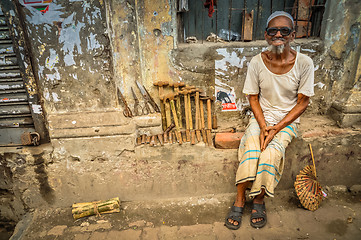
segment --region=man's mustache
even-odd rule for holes
[[[274,37],[270,40],[274,41],[277,40],[285,41],[285,39],[281,37]]]

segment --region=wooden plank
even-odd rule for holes
[[[314,5],[314,0],[299,0],[294,2],[294,8],[292,12],[295,19],[302,20],[306,21],[311,17],[311,13],[310,4],[311,2],[311,5]],[[297,7],[297,1],[298,3],[298,11],[296,11]]]
[[[271,8],[270,1],[268,0],[260,0],[260,5],[258,19],[257,27],[257,31],[255,34],[257,40],[261,39],[264,40],[264,34],[267,23],[267,20],[271,13],[270,12],[270,6]]]
[[[253,31],[253,22],[254,10],[253,10],[249,13],[245,12],[244,21],[245,19],[243,26],[243,35],[244,33],[243,40],[246,41],[252,41]]]
[[[229,1],[227,0],[223,0],[225,1],[217,1],[217,7],[218,11],[217,16],[217,25],[218,31],[217,35],[220,35],[220,31],[222,31],[222,29],[228,33],[229,27]]]
[[[311,32],[311,27],[312,23],[311,22],[305,21],[296,21],[295,24],[297,24],[296,31],[296,38],[301,38],[303,37],[310,36]],[[308,22],[308,36],[307,34],[307,22]]]
[[[232,4],[231,23],[231,30],[239,35],[239,39],[238,39],[240,42],[242,35],[242,27],[243,19],[242,15],[244,6],[244,0],[240,1],[241,0],[232,0]],[[248,4],[249,0],[247,2]]]
[[[213,14],[213,17],[211,18],[209,18],[208,13],[208,9],[204,8],[202,11],[204,12],[202,13],[203,19],[203,25],[204,39],[205,39],[212,33],[216,34],[216,10]]]

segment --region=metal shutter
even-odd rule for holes
[[[35,130],[28,100],[27,92],[26,92],[18,63],[19,59],[17,59],[7,23],[7,22],[3,13],[0,8],[0,146],[8,145],[20,145],[21,141],[20,136],[25,132],[34,132]]]

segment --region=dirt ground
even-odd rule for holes
[[[361,195],[353,195],[347,191],[329,191],[328,196],[322,203],[319,209],[314,212],[303,209],[292,190],[278,191],[276,198],[268,198],[266,202],[268,217],[268,224],[262,229],[254,229],[249,225],[250,210],[250,201],[247,202],[242,224],[240,229],[235,231],[229,230],[224,226],[224,219],[234,198],[234,194],[218,195],[209,195],[204,197],[146,201],[147,202],[122,202],[121,212],[105,215],[87,217],[74,221],[71,215],[71,207],[64,209],[46,209],[34,211],[27,215],[18,225],[12,238],[25,240],[36,239],[72,239],[76,240],[87,239],[135,239],[139,240],[152,239],[265,239],[360,239],[361,233]]]

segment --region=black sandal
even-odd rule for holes
[[[234,202],[228,215],[225,220],[225,226],[230,229],[232,230],[236,230],[240,228],[242,217],[244,207],[238,207],[234,206]],[[234,224],[229,222],[229,219],[231,219],[238,222],[238,225],[234,225]]]
[[[265,204],[266,203],[260,204],[253,203],[253,205],[252,210],[256,210],[256,212],[251,211],[250,225],[255,228],[261,228],[265,226],[267,222],[267,218]],[[252,222],[253,219],[259,219],[257,218],[262,218],[264,219],[255,223]]]

